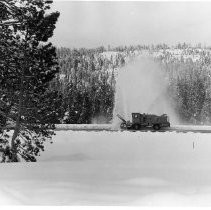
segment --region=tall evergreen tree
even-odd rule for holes
[[[12,136],[9,136],[7,132],[9,130],[2,129],[1,145],[1,150],[4,156],[2,161],[10,161],[15,162],[21,157],[27,161],[36,161],[35,156],[39,155],[40,150],[44,150],[43,142],[54,134],[53,130],[55,126],[52,122],[52,117],[56,115],[56,99],[57,91],[52,94],[49,90],[49,84],[59,70],[57,61],[56,50],[48,40],[53,34],[57,20],[59,16],[59,12],[49,13],[51,1],[35,0],[14,0],[10,1],[5,0],[6,3],[15,7],[12,14],[13,18],[17,24],[4,24],[0,25],[1,32],[0,41],[0,81],[1,101],[8,107],[9,111],[0,113],[6,120],[12,122],[14,127]],[[6,18],[11,18],[8,16],[4,16],[4,23]]]

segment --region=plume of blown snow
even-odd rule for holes
[[[168,80],[164,73],[161,69],[158,63],[153,60],[149,58],[142,57],[127,65],[119,70],[116,83],[115,102],[113,114],[113,126],[118,127],[121,122],[116,115],[119,114],[126,120],[131,120],[131,113],[135,112],[142,113],[155,114],[157,115],[168,114],[171,123],[177,123],[178,121],[172,105],[169,98],[167,96],[168,85]]]

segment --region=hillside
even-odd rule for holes
[[[111,48],[109,52],[104,47],[93,49],[75,49],[61,48],[57,50],[60,67],[60,73],[51,85],[51,89],[59,91],[61,99],[59,104],[60,110],[56,123],[71,123],[75,124],[88,123],[108,123],[112,121],[115,101],[116,87],[116,82],[118,75],[124,67],[132,64],[141,58],[149,58],[158,65],[165,77],[168,84],[166,95],[175,112],[182,123],[195,124],[210,124],[211,120],[210,117],[211,109],[210,105],[211,97],[211,83],[210,79],[211,71],[211,50],[207,48],[192,47],[184,44],[173,47],[169,47],[165,45],[151,46],[135,46]]]

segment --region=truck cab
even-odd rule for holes
[[[143,113],[144,114],[136,113],[132,113],[132,127],[137,130],[138,130],[143,127],[152,127],[156,130],[158,130],[162,127],[170,127],[169,119],[167,115],[165,114],[164,114],[160,116],[155,115],[151,114],[147,114]]]

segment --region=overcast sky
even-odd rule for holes
[[[202,44],[211,45],[211,2],[164,2],[122,1],[118,1],[114,2],[110,1],[66,1],[58,0],[54,3],[52,8],[58,10],[61,14],[54,34],[53,43],[58,46],[63,46],[72,48],[87,47],[89,48],[103,45],[106,47],[109,45],[114,46],[136,44],[150,44],[165,43],[173,45],[179,42],[185,42],[193,44],[201,42]]]

